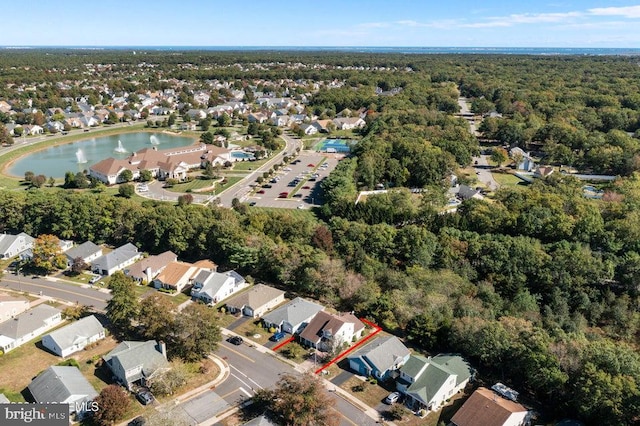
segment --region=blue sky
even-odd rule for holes
[[[10,46],[53,46],[57,45],[110,46],[394,46],[527,47],[640,47],[640,0],[558,0],[554,1],[516,0],[454,0],[444,1],[422,0],[327,0],[321,1],[293,0],[271,1],[167,0],[89,3],[75,0],[24,0],[7,2],[2,7],[3,19],[0,44]]]

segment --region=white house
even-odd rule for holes
[[[340,118],[333,119],[333,122],[336,126],[337,129],[342,130],[350,130],[358,128],[362,128],[367,124],[364,120],[358,117],[344,117]]]
[[[280,331],[293,334],[308,324],[317,313],[324,310],[322,306],[299,297],[263,316],[264,325],[268,328],[274,328]]]
[[[61,311],[55,308],[45,304],[41,304],[33,308],[18,315],[11,320],[0,323],[0,350],[6,353],[16,348],[55,327],[62,322]]]
[[[108,276],[133,264],[142,257],[142,253],[138,252],[137,247],[130,243],[128,243],[96,259],[92,263],[92,270],[96,273],[103,275]]]
[[[284,302],[284,296],[285,292],[262,284],[258,284],[250,289],[227,300],[226,305],[229,312],[234,313],[241,312],[243,316],[248,316],[254,318],[259,317],[266,313],[267,311]]]
[[[202,271],[193,279],[193,287],[191,291],[191,295],[194,299],[198,299],[207,304],[212,305],[217,303],[249,285],[242,276],[234,271],[230,271],[223,273],[212,271]]]
[[[67,264],[70,268],[75,260],[76,259],[82,259],[83,263],[90,264],[94,260],[102,256],[102,248],[90,241],[87,241],[79,245],[71,248],[64,253],[67,258]]]
[[[17,235],[4,234],[0,234],[0,259],[8,259],[18,255],[28,250],[33,248],[34,238],[23,232]]]
[[[54,331],[42,337],[42,344],[44,347],[60,357],[66,357],[71,354],[80,351],[90,344],[105,338],[105,329],[95,316],[91,315],[77,321]]]
[[[329,351],[333,348],[341,345],[345,343],[349,344],[355,339],[360,338],[365,327],[363,323],[352,314],[348,314],[335,315],[320,310],[299,335],[302,344],[323,351]]]
[[[158,372],[165,371],[170,368],[169,364],[166,357],[166,347],[164,343],[153,340],[147,341],[124,341],[117,346],[113,350],[103,357],[104,362],[108,366],[119,383],[130,390],[134,383],[138,382],[143,385]]]
[[[442,354],[435,357],[426,357],[412,355],[400,370],[400,375],[397,382],[397,389],[405,395],[405,404],[414,411],[422,410],[435,411],[439,410],[451,396],[463,389],[469,381],[473,372],[470,366],[459,356]]]

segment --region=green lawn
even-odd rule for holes
[[[502,187],[507,187],[512,188],[516,187],[520,188],[528,184],[511,173],[492,173],[494,180]]]
[[[233,163],[232,171],[244,171],[255,170],[265,164],[270,158],[263,159],[254,161],[242,161]]]
[[[232,186],[236,184],[238,182],[244,178],[242,177],[235,176],[231,176],[227,178],[227,183],[223,185],[224,184],[221,184],[217,185],[213,193],[217,195]]]
[[[196,192],[201,189],[210,187],[215,184],[216,186],[218,186],[213,179],[204,179],[196,178],[190,182],[180,183],[170,187],[165,188],[171,192],[183,193],[192,191]],[[201,193],[210,193],[213,191],[205,191]]]

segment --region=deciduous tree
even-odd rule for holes
[[[128,394],[121,386],[115,385],[107,385],[100,393],[95,400],[99,409],[93,414],[93,419],[99,426],[109,426],[122,419],[129,407],[130,401]]]

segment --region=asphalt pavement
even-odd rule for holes
[[[35,276],[17,276],[7,271],[0,281],[0,288],[4,287],[21,292],[27,292],[32,294],[50,297],[64,301],[93,307],[97,311],[104,311],[108,301],[111,297],[110,293],[100,289],[90,287],[55,281],[51,278],[45,279]]]

